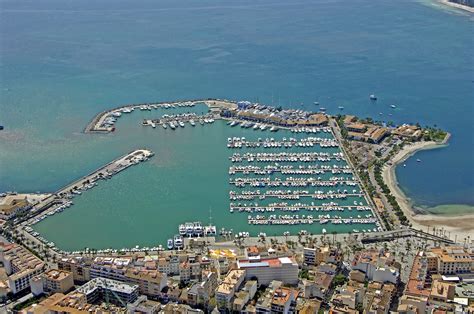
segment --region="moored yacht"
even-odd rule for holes
[[[178,249],[182,248],[184,243],[183,244],[183,240],[181,236],[179,235],[175,235],[174,238],[173,243],[174,241],[174,247]]]
[[[183,236],[186,235],[186,228],[184,224],[180,224],[182,225],[179,225],[179,234]]]
[[[174,248],[174,244],[173,239],[168,239],[167,242],[167,247],[170,251],[171,250]]]

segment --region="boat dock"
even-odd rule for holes
[[[270,138],[261,139],[260,137],[258,141],[249,141],[244,137],[234,137],[232,138],[228,138],[228,142],[227,147],[232,148],[292,148],[293,146],[299,148],[312,148],[317,145],[322,148],[330,148],[339,146],[338,142],[334,139],[330,138],[310,137],[300,139],[290,138],[284,138],[280,141]]]
[[[254,212],[274,212],[275,210],[293,212],[298,212],[303,210],[310,211],[332,212],[333,211],[353,211],[351,210],[360,211],[371,211],[371,207],[362,205],[350,206],[352,205],[342,205],[334,204],[330,205],[326,205],[292,204],[279,204],[263,206],[259,206],[258,204],[248,205],[247,204],[241,205],[236,205],[231,203],[230,207],[230,211],[247,212],[249,213]]]
[[[178,107],[192,107],[199,103],[203,103],[207,105],[211,112],[219,112],[224,108],[234,108],[237,106],[235,102],[219,99],[207,98],[209,99],[200,99],[156,102],[123,105],[98,113],[88,124],[83,131],[86,133],[109,133],[114,131],[116,121],[124,114],[131,113],[136,110],[147,111],[151,111],[157,109],[172,109]]]
[[[147,126],[152,126],[154,129],[157,126],[161,126],[165,129],[169,128],[174,130],[180,127],[184,127],[186,122],[193,126],[199,125],[209,124],[213,123],[216,119],[220,119],[220,116],[213,113],[209,113],[204,115],[198,115],[194,113],[184,113],[182,114],[168,115],[164,115],[159,119],[147,119],[143,121],[142,125]]]
[[[296,152],[291,153],[285,152],[280,152],[278,153],[243,153],[245,154],[236,153],[232,154],[229,158],[233,163],[250,162],[293,162],[297,163],[302,162],[316,162],[345,161],[343,154],[339,152],[333,153],[307,152],[308,153]]]

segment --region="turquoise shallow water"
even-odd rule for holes
[[[136,147],[156,145],[163,148],[162,160],[172,164],[175,137],[160,138],[129,119],[121,120],[118,133],[110,135],[86,135],[81,133],[85,125],[98,111],[124,103],[206,97],[258,100],[290,107],[312,108],[316,99],[331,112],[336,112],[339,105],[345,106],[345,112],[398,122],[416,122],[443,127],[453,134],[448,147],[419,153],[414,158],[421,158],[423,163],[407,162],[407,167],[398,167],[397,174],[402,187],[417,205],[449,211],[449,204],[467,205],[462,211],[472,211],[474,196],[472,104],[474,100],[473,17],[458,11],[435,8],[422,2],[408,0],[304,1],[297,2],[269,1],[162,1],[46,1],[2,1],[0,24],[0,123],[7,128],[0,133],[0,191],[52,191],[108,161]],[[146,197],[135,203],[125,198],[121,203],[138,216],[142,210],[152,215],[159,204],[147,204]],[[155,173],[166,173],[167,166],[152,168],[152,161],[146,176],[157,177]],[[124,181],[131,180],[136,172],[145,171],[138,167],[121,175]],[[194,151],[188,159],[184,151],[175,153],[183,163],[193,162]],[[143,186],[134,185],[120,191],[131,195]],[[377,104],[370,103],[368,97],[372,92],[380,96]],[[65,237],[69,220],[63,220],[64,225],[51,225],[47,228],[64,228]],[[114,191],[114,182],[97,188]],[[196,196],[195,202],[213,202],[207,198]],[[160,214],[149,219],[162,220],[166,215]],[[98,189],[83,198],[100,194]],[[397,110],[389,109],[392,102],[397,104]]]

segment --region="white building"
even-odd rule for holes
[[[246,271],[246,279],[257,278],[259,285],[268,285],[271,281],[275,280],[283,282],[284,284],[295,285],[298,283],[298,274],[299,272],[298,265],[294,259],[289,257],[260,259],[260,257],[256,257],[250,260],[241,260],[237,262],[237,268]]]

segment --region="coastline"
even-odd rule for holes
[[[447,0],[438,0],[438,2],[442,4],[450,7],[455,8],[466,11],[472,13],[474,13],[474,8],[464,5],[456,3],[451,2]]]
[[[458,240],[473,234],[474,230],[474,214],[437,215],[426,213],[419,213],[410,200],[401,189],[396,178],[395,169],[398,165],[419,151],[444,147],[450,136],[449,132],[443,142],[439,143],[433,141],[416,143],[406,146],[393,157],[388,165],[384,166],[382,173],[382,177],[385,182],[396,199],[400,207],[414,228],[432,232],[433,227],[445,231],[447,235],[451,235],[452,240],[456,235]]]

